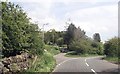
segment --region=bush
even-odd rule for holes
[[[95,48],[99,47],[98,46],[97,42],[92,42],[91,46]]]
[[[69,46],[69,50],[72,51],[76,51],[77,53],[84,54],[95,54],[102,55],[103,53],[103,44],[98,42],[94,42],[91,40],[82,39],[79,41],[73,41]]]
[[[55,55],[59,53],[60,53],[59,47],[58,46],[46,45],[45,44],[45,49],[53,55]]]
[[[80,41],[73,41],[69,46],[70,49],[68,50],[72,51],[76,51],[78,53],[82,53],[80,54],[86,53],[88,48],[85,46],[87,45],[86,41],[82,40]]]
[[[115,37],[109,40],[110,41],[105,42],[104,46],[105,50],[104,51],[107,56],[112,57],[118,57],[118,51],[120,51],[119,47],[118,49],[119,44],[118,46],[118,39],[120,41],[117,37]]]
[[[5,57],[14,56],[17,54],[20,54],[21,51],[26,51],[24,52],[29,51],[33,53],[34,54],[38,54],[36,55],[42,54],[42,50],[44,45],[43,44],[42,40],[41,36],[42,37],[40,32],[38,28],[38,25],[30,22],[29,17],[27,17],[27,14],[23,11],[21,7],[18,6],[20,5],[16,5],[10,2],[1,2],[2,10],[1,8],[2,12],[2,22],[1,20],[2,24],[2,49],[3,53],[1,54]]]
[[[28,72],[51,72],[54,68],[56,64],[56,62],[52,55],[48,52],[45,52],[43,56],[42,54],[42,56],[37,58],[36,62],[29,68],[30,69],[26,71]]]
[[[62,46],[64,42],[64,39],[62,38],[58,38],[57,41],[57,45]]]

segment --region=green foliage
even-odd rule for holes
[[[74,51],[78,52],[76,53],[81,53],[82,54],[88,52],[86,50],[86,46],[84,46],[88,44],[83,40],[79,41],[81,42],[77,41],[73,41],[69,46],[69,50]]]
[[[98,43],[88,40],[83,39],[79,41],[74,41],[69,45],[71,46],[69,46],[71,51],[75,51],[79,54],[95,54],[102,55],[104,50],[103,47],[102,43]]]
[[[44,47],[46,51],[44,51],[44,54],[40,56],[38,56],[37,60],[35,62],[27,71],[28,72],[51,72],[54,68],[56,64],[56,62],[54,58],[53,59],[53,55],[55,55],[59,53],[60,52],[58,47],[56,46],[49,45],[45,45],[45,47]]]
[[[104,45],[105,51],[104,51],[107,56],[115,57],[116,56],[117,58],[118,54],[118,53],[120,50],[118,47],[119,46],[120,46],[119,44],[118,46],[119,43],[117,42],[120,42],[119,38],[117,37],[115,37],[106,42],[105,43]]]
[[[50,45],[45,45],[45,49],[53,55],[57,55],[56,54],[60,53],[59,47]]]
[[[30,70],[27,70],[27,72],[51,72],[54,68],[56,64],[55,60],[51,54],[52,53],[46,52],[45,51],[44,55],[42,55],[41,59],[39,56],[37,59],[34,65],[30,66],[32,67],[28,69]]]
[[[97,42],[92,42],[91,46],[95,48],[99,47],[98,46]]]
[[[73,40],[74,36],[74,32],[76,28],[74,24],[71,23],[68,27],[65,35],[64,36],[64,40],[67,45],[69,45],[72,40]],[[69,50],[69,47],[68,48]]]
[[[119,64],[120,62],[118,57],[108,57],[104,58],[104,59],[113,63]]]
[[[56,44],[60,46],[64,44],[63,35],[64,37],[64,32],[63,31],[59,32],[61,31],[56,31],[53,29],[50,30],[45,33],[45,39],[44,37],[45,44],[50,44],[48,45],[52,44]]]
[[[64,39],[61,37],[62,38],[58,38],[57,41],[57,45],[62,46],[64,43]]]
[[[98,56],[97,54],[78,54],[77,52],[73,51],[69,52],[64,56],[69,57],[87,57]]]
[[[99,40],[99,41],[94,40],[90,38],[85,35],[85,31],[80,29],[80,27],[76,28],[74,24],[71,23],[68,27],[64,38],[66,45],[67,43],[68,50],[73,51],[74,51],[78,54],[97,54],[102,55],[103,53],[103,47],[102,43],[100,43],[100,37],[99,33],[97,33],[93,36],[96,36],[93,38]]]
[[[85,49],[83,47],[85,46],[83,46],[78,43],[81,39],[85,39],[86,37],[85,32],[80,29],[80,27],[76,28],[74,24],[72,22],[68,27],[66,32],[65,33],[64,37],[64,41],[67,45],[67,49],[70,50],[71,50],[71,47],[70,46],[72,42],[74,44],[72,45],[77,44],[75,48],[77,49],[81,49],[78,47],[80,46],[82,50],[83,49]],[[80,52],[79,50],[78,52]],[[75,41],[75,42],[74,43],[74,41]],[[78,42],[77,43],[77,41],[78,41]],[[82,52],[82,51],[81,50],[81,52]]]
[[[6,57],[12,56],[13,55],[20,54],[21,51],[31,51],[35,53],[33,54],[41,54],[42,52],[43,46],[43,42],[41,41],[40,30],[39,32],[37,24],[34,24],[29,21],[30,18],[28,18],[26,13],[21,9],[22,8],[18,6],[20,5],[16,5],[10,2],[1,2],[2,7],[1,11],[2,9],[2,42],[3,40],[2,45],[3,52],[2,54]]]
[[[94,41],[99,42],[101,41],[100,34],[99,33],[95,33],[93,36]]]

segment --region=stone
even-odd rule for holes
[[[10,71],[14,72],[18,72],[20,68],[16,63],[14,63],[9,66],[10,67]]]
[[[8,73],[9,71],[10,70],[5,67],[4,66],[2,72],[4,73]]]
[[[4,65],[1,61],[0,63],[0,74],[1,74],[3,69]]]

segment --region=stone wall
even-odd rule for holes
[[[23,53],[20,55],[18,55],[7,58],[3,58],[0,63],[0,74],[3,73],[7,73],[20,72],[25,70],[29,68],[30,66],[30,60],[31,60],[35,57],[27,53]]]

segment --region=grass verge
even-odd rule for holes
[[[37,58],[35,62],[27,71],[28,73],[32,73],[37,72],[42,73],[45,72],[43,73],[48,73],[52,72],[54,68],[56,65],[56,61],[53,56],[59,53],[60,53],[59,48],[60,47],[48,45],[45,45],[45,49],[48,51],[45,51],[43,55],[39,56],[37,56]]]
[[[89,57],[96,56],[100,56],[97,54],[79,54],[73,51],[71,52],[69,52],[64,56],[69,57]]]
[[[45,49],[53,55],[59,54],[60,53],[59,48],[58,46],[46,45],[45,44]]]
[[[119,63],[120,63],[120,61],[118,59],[118,57],[107,57],[103,59],[106,60],[112,63],[118,64]]]
[[[34,64],[26,71],[28,72],[51,72],[54,68],[56,64],[56,62],[52,55],[48,52],[45,52],[44,55],[43,55],[40,57],[38,57]]]

